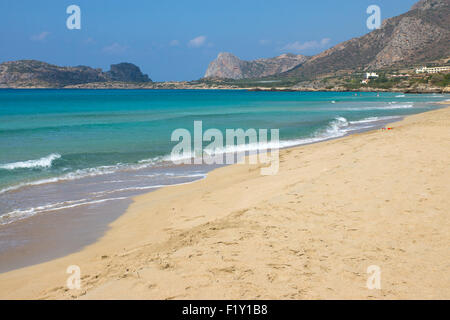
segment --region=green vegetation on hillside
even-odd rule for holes
[[[450,85],[450,74],[429,74],[431,75],[418,76],[416,75],[408,77],[388,77],[385,75],[381,75],[378,79],[374,79],[370,81],[370,83],[366,85],[362,85],[362,87],[366,86],[367,87],[383,89],[387,89],[388,90],[393,88],[404,87],[406,88],[411,87],[415,87],[419,85],[424,85],[443,88]]]
[[[211,79],[202,79],[198,82],[205,84],[209,86],[223,85],[224,86],[232,86],[238,88],[251,88],[255,87],[268,88],[281,88],[291,87],[298,83],[299,79],[288,78],[266,77],[268,78],[254,79],[240,79],[242,80],[224,79],[217,80]]]

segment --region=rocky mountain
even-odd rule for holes
[[[101,82],[121,81],[122,82],[151,82],[148,76],[143,74],[137,66],[129,63],[122,63],[111,66],[111,70],[103,73],[102,69],[95,69],[87,66],[67,67],[62,67],[35,60],[21,60],[17,61],[11,61],[0,64],[0,87],[62,87],[81,84]]]
[[[147,75],[142,74],[140,68],[133,64],[129,63],[118,63],[120,64],[111,65],[110,70],[106,73],[109,78],[113,81],[130,82],[147,82],[151,81]]]
[[[415,65],[441,59],[450,56],[450,0],[422,0],[417,3],[405,14],[385,20],[380,28],[369,33],[359,38],[355,38],[340,44],[313,57],[303,64],[283,74],[283,76],[304,79],[312,79],[321,75],[330,74],[340,71],[353,71],[374,70]]]
[[[285,72],[305,62],[308,58],[302,55],[284,54],[274,58],[262,59],[247,61],[242,60],[230,53],[223,52],[219,54],[215,61],[211,62],[205,74],[204,78],[225,79],[259,78],[269,76]]]

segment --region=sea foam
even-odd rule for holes
[[[0,169],[8,170],[23,169],[27,168],[31,169],[36,168],[47,168],[51,167],[54,160],[61,158],[61,154],[54,153],[40,159],[17,162],[5,164],[0,165]]]
[[[0,215],[0,225],[3,225],[32,216],[39,213],[55,211],[89,205],[107,202],[111,201],[124,200],[128,197],[118,197],[116,198],[112,198],[96,200],[80,199],[81,200],[66,201],[55,203],[48,204],[31,208],[25,209],[20,209],[16,210]]]
[[[369,123],[387,119],[392,117],[373,117],[364,119],[357,121],[349,121],[343,117],[337,117],[328,123],[326,127],[318,130],[308,137],[297,139],[283,140],[276,142],[270,141],[263,143],[224,146],[224,148],[210,149],[203,149],[204,153],[211,156],[231,153],[254,152],[267,152],[267,150],[280,149],[314,143],[330,139],[341,137],[347,134],[352,130],[352,126],[365,123]],[[139,161],[138,163],[130,164],[119,163],[115,165],[81,169],[55,177],[20,183],[0,190],[0,194],[17,190],[21,188],[81,179],[91,177],[113,174],[120,171],[135,171],[157,165],[163,163],[193,159],[196,155],[192,153],[185,155],[174,155],[169,154]],[[51,162],[61,156],[57,154],[53,154],[49,156],[38,160],[28,161],[23,163],[27,163],[34,161],[34,166],[39,161],[40,165],[46,165],[51,166]],[[140,187],[142,190],[155,188],[155,186]],[[368,129],[372,126],[356,127],[356,129]],[[19,163],[15,163],[16,168]],[[8,164],[11,168],[13,164]],[[164,186],[156,186],[157,188]]]

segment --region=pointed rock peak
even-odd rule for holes
[[[229,52],[221,52],[218,54],[218,58],[223,57],[236,57],[235,55]]]
[[[297,57],[297,55],[290,53],[284,53],[286,54],[282,54],[276,58],[292,58]]]
[[[216,60],[219,61],[231,61],[235,63],[237,63],[241,61],[242,60],[235,55],[231,53],[225,52],[219,54]]]

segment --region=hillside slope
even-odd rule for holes
[[[418,63],[427,62],[450,56],[450,0],[421,0],[407,13],[385,20],[380,28],[361,37],[344,42],[313,57],[303,64],[283,74],[283,76],[307,79],[344,70],[358,71],[382,69],[392,67],[410,66]]]

